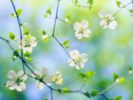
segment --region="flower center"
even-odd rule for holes
[[[23,80],[19,77],[17,77],[15,81],[16,84],[20,85],[20,84]]]

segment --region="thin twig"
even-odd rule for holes
[[[54,21],[54,25],[52,34],[54,37],[55,33],[56,26],[58,15],[59,5],[61,0],[58,0],[58,3],[56,9],[56,13]]]
[[[24,58],[23,53],[23,49],[22,44],[23,46],[22,41],[23,37],[22,28],[21,29],[22,25],[22,24],[18,14],[14,3],[13,0],[10,0],[14,11],[16,16],[17,22],[19,27],[20,39],[21,53],[21,57]],[[25,67],[23,61],[22,64],[24,73],[25,75]]]

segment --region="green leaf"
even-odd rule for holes
[[[16,17],[16,14],[14,13],[9,14],[13,17]]]
[[[12,59],[13,59],[14,62],[17,58],[18,56],[18,50],[15,50],[13,53]]]
[[[45,18],[49,17],[52,13],[51,8],[47,9],[47,10],[44,16]]]
[[[133,13],[133,9],[132,9],[128,11],[131,13]]]
[[[118,74],[114,73],[113,74],[114,81],[119,77]]]
[[[89,79],[93,77],[94,73],[93,71],[89,71],[85,73],[86,78]]]
[[[91,95],[88,91],[83,94],[89,98],[91,97]]]
[[[9,33],[9,38],[12,40],[14,40],[16,37],[14,33],[12,32]]]
[[[95,97],[96,96],[97,96],[99,92],[96,90],[95,90],[91,92],[91,96]]]
[[[116,95],[115,100],[122,100],[122,97],[121,96],[117,96]]]
[[[93,0],[89,0],[86,2],[90,5],[92,5],[93,4]]]
[[[47,34],[45,30],[42,30],[42,35],[46,35]]]
[[[93,71],[88,71],[84,73],[81,72],[80,74],[81,78],[85,79],[83,80],[91,79],[93,77],[94,73]]]
[[[109,99],[110,100],[114,100],[111,96]]]
[[[17,11],[16,11],[19,17],[21,15],[23,10],[21,9],[17,9]]]
[[[129,74],[132,74],[133,72],[133,71],[132,67],[129,67]]]
[[[48,100],[45,96],[43,99],[44,100]]]
[[[73,1],[77,6],[78,1],[79,0],[73,0]]]
[[[69,44],[70,42],[71,41],[67,40],[62,43],[63,47],[67,49],[68,48],[70,48]]]
[[[14,0],[11,0],[11,2],[14,2]]]
[[[65,93],[66,93],[70,91],[70,89],[66,87],[65,87],[61,90]]]
[[[22,9],[17,9],[16,11],[19,17],[22,13]],[[16,17],[16,14],[14,13],[9,14],[13,17]]]
[[[26,57],[26,60],[29,62],[33,61],[32,60],[32,58],[30,57]]]
[[[31,53],[27,51],[27,52],[24,53],[25,58],[26,57],[30,57]]]
[[[63,45],[64,47],[68,45],[70,42],[71,41],[67,40],[63,42]]]
[[[116,1],[117,8],[118,7],[119,7],[123,4],[119,1]]]
[[[65,15],[65,20],[67,23],[71,23],[71,17],[72,16],[68,15],[66,17]]]
[[[23,25],[24,30],[24,34],[27,35],[29,34],[29,30],[28,27],[24,26]]]
[[[126,79],[123,77],[121,77],[117,79],[117,83],[120,84],[125,84],[126,83]]]

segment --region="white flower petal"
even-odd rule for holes
[[[88,60],[88,55],[84,53],[82,53],[81,56],[81,62],[86,63]]]
[[[79,38],[77,39],[82,39],[83,35],[83,34],[77,31],[75,34],[75,37]]]
[[[36,81],[36,85],[38,89],[43,89],[44,88],[44,84],[42,82]]]
[[[100,23],[100,26],[104,28],[108,28],[108,24],[106,20],[102,20]]]
[[[15,90],[16,88],[16,84],[13,85],[7,88],[9,88],[9,90]]]
[[[84,30],[84,32],[83,37],[88,38],[90,36],[91,30],[89,29],[88,29]]]
[[[88,21],[84,20],[82,22],[81,20],[81,25],[84,29],[87,28],[88,28]]]
[[[16,86],[16,90],[21,92],[22,91],[26,88],[26,86],[24,82],[21,82],[20,84]]]
[[[78,59],[80,55],[79,51],[78,50],[74,50],[69,53],[71,58],[74,59]]]
[[[117,25],[117,22],[115,20],[113,21],[109,24],[109,28],[111,29],[115,29]]]
[[[11,79],[15,78],[16,74],[17,73],[13,70],[10,70],[7,75],[8,78]]]
[[[16,77],[22,77],[24,74],[24,72],[22,71],[20,71],[18,72]]]
[[[68,60],[69,66],[74,67],[75,65],[74,61],[73,60],[69,60],[69,62]]]

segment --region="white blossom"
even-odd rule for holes
[[[38,80],[36,81],[36,86],[37,86],[37,88],[39,88],[39,89],[43,89],[45,85],[43,82],[40,82],[43,81],[49,85],[50,85],[51,80],[49,79],[49,77],[48,77],[48,73],[46,68],[41,69],[40,71],[36,71],[35,73],[36,73],[36,76],[34,75],[33,77],[35,77]],[[42,80],[40,81],[40,80]]]
[[[84,20],[80,22],[76,22],[74,25],[75,35],[78,39],[87,38],[90,36],[91,32],[91,30],[89,28],[88,22],[85,20]]]
[[[88,58],[87,54],[83,53],[79,54],[81,53],[77,50],[72,50],[69,54],[71,58],[69,61],[68,61],[70,66],[73,67],[74,67],[79,70],[80,69],[84,68],[85,64],[88,60]]]
[[[99,17],[102,19],[100,23],[100,26],[104,28],[108,28],[113,30],[114,29],[115,29],[118,24],[117,23],[112,15],[108,14],[104,14],[104,12],[102,10],[99,14]]]
[[[22,40],[22,47],[24,54],[26,52],[30,52],[31,53],[32,52],[32,48],[36,46],[37,44],[36,38],[30,35],[24,35],[23,39]],[[19,47],[21,48],[21,43],[19,43]]]
[[[17,74],[14,70],[10,70],[7,75],[8,79],[9,79],[6,84],[7,85],[5,86],[11,90],[15,90],[16,89],[18,91],[23,91],[26,87],[25,82],[27,78],[27,75],[24,75],[23,71],[19,71]]]
[[[63,82],[63,80],[61,72],[57,71],[59,72],[54,73],[56,74],[52,76],[52,81],[56,84],[62,84]]]

